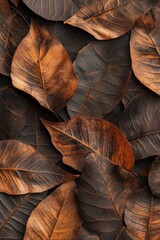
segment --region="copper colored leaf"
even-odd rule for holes
[[[116,125],[123,131],[130,143],[133,149],[134,155],[137,160],[145,158],[159,154],[160,150],[160,146],[159,142],[160,138],[160,97],[155,94],[151,92],[142,92],[130,102],[122,113],[116,121]]]
[[[79,235],[79,231],[81,223],[78,212],[76,204],[74,191],[76,186],[75,182],[69,182],[65,183],[58,188],[40,203],[32,213],[28,221],[24,238],[24,240],[42,239],[45,240],[58,240],[62,239],[67,240],[77,240]]]
[[[63,182],[73,179],[72,175],[67,173],[52,163],[45,157],[38,153],[36,149],[29,145],[20,142],[16,140],[4,140],[0,142],[0,176],[1,182],[0,187],[0,191],[9,194],[15,194],[36,193],[41,192],[49,189],[58,185]]]
[[[80,214],[86,228],[92,232],[97,233],[97,234],[101,240],[112,239],[122,239],[118,237],[120,237],[125,229],[123,222],[123,213],[124,209],[127,199],[132,192],[138,188],[138,183],[136,177],[129,172],[118,166],[106,160],[105,158],[94,153],[88,155],[85,167],[82,173],[78,182],[77,194],[78,200],[78,206]]]
[[[76,12],[77,12],[82,5],[88,3],[90,0],[48,0],[23,0],[24,3],[33,11],[37,14],[44,18],[48,20],[61,21],[65,20],[70,17]]]
[[[114,108],[121,100],[126,88],[131,69],[130,68],[129,40],[129,34],[122,37],[114,40],[106,41],[95,41],[91,43],[82,49],[78,54],[74,62],[74,69],[76,73],[78,80],[78,85],[75,93],[71,100],[69,101],[67,106],[69,114],[71,117],[77,114],[82,114],[87,115],[98,118],[104,117],[107,113],[111,112]]]
[[[72,25],[83,29],[91,34],[96,38],[102,40],[116,38],[124,34],[129,31],[133,27],[135,22],[140,18],[144,16],[152,7],[153,0],[118,0],[120,1],[114,0],[101,0],[96,1],[92,1],[82,7],[79,12],[74,15],[69,19],[65,22]]]
[[[42,106],[47,108],[53,111],[59,111],[65,106],[67,101],[71,98],[74,93],[77,84],[77,80],[74,73],[73,69],[72,64],[64,48],[61,43],[46,30],[35,22],[32,22],[29,33],[27,35],[22,41],[18,47],[14,56],[12,64],[11,74],[13,85],[17,88],[29,94],[35,98]]]
[[[152,195],[148,189],[149,188],[144,188],[133,195],[131,196],[126,205],[124,216],[124,220],[127,228],[127,232],[130,238],[130,239],[135,240],[156,240],[160,239],[160,199],[157,198],[153,196]]]
[[[0,28],[0,72],[5,75],[8,75],[9,77],[11,70],[11,65],[12,59],[16,49],[21,41],[27,33],[29,29],[29,27],[24,17],[16,11],[13,10],[5,16],[2,22],[2,26]]]
[[[83,168],[85,163],[85,159],[89,152],[94,152],[98,155],[119,165],[124,167],[126,169],[131,170],[134,164],[134,157],[131,149],[126,139],[120,130],[113,125],[113,124],[101,119],[95,119],[88,117],[82,116],[78,116],[71,119],[70,121],[62,123],[53,123],[43,120],[45,126],[49,132],[51,136],[53,144],[63,155],[63,162],[68,165],[76,169],[81,171]]]
[[[159,82],[160,76],[160,40],[159,42],[160,36],[160,32],[159,28],[160,24],[160,8],[156,7],[155,6],[152,10],[135,25],[132,31],[130,44],[131,48],[132,67],[135,74],[138,79],[147,87],[153,91],[160,95],[160,80]]]
[[[14,240],[22,240],[24,235],[25,230],[27,221],[30,215],[34,208],[38,205],[41,200],[45,198],[47,194],[46,193],[36,194],[28,194],[21,196],[13,196],[1,193],[0,194],[0,239],[3,240],[11,239]]]
[[[152,164],[149,174],[148,179],[150,188],[152,192],[155,196],[160,197],[160,156],[158,156],[154,162]]]

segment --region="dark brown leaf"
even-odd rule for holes
[[[20,142],[16,140],[4,140],[0,142],[0,178],[1,182],[0,187],[0,191],[9,194],[18,194],[35,193],[42,192],[49,189],[54,187],[62,183],[73,179],[73,176],[61,169],[53,163],[52,163],[45,157],[38,153],[36,149],[29,145]]]
[[[33,104],[31,100],[21,93],[12,87],[7,82],[7,85],[3,84],[2,79],[1,77],[0,79],[0,140],[5,139],[9,139],[16,138],[20,131],[21,132],[24,127],[24,126],[28,119],[28,115],[29,115],[33,107]]]
[[[132,67],[135,74],[138,79],[147,87],[153,91],[160,95],[160,80],[159,82],[160,76],[160,40],[159,42],[160,37],[160,33],[159,29],[160,23],[160,8],[155,6],[152,10],[135,25],[132,31],[130,44],[131,48]]]
[[[127,228],[127,232],[131,239],[134,240],[156,240],[160,239],[160,199],[157,198],[153,196],[152,195],[148,189],[149,188],[144,188],[136,193],[132,196],[131,196],[126,205],[124,217],[124,220]]]
[[[151,190],[154,195],[160,198],[160,156],[158,156],[154,162],[152,164],[149,174],[148,179],[149,185]]]
[[[4,240],[10,240],[8,239],[17,240],[22,240],[24,235],[25,230],[27,221],[30,215],[34,208],[38,205],[41,200],[45,198],[47,193],[45,192],[46,193],[36,194],[28,194],[21,196],[12,196],[1,193],[0,194],[0,239]]]
[[[11,70],[11,65],[12,59],[16,49],[21,41],[27,33],[29,29],[29,26],[26,21],[24,17],[16,11],[13,10],[5,16],[2,22],[0,29],[0,72],[5,75],[8,75],[9,77]]]
[[[124,34],[133,28],[134,24],[138,19],[142,17],[152,8],[153,4],[153,0],[140,0],[142,1],[136,0],[118,0],[120,1],[115,0],[109,1],[111,0],[102,0],[100,1],[91,1],[86,5],[83,6],[78,13],[77,13],[65,22],[74,26],[81,28],[91,34],[96,38],[101,40],[105,40],[109,39],[116,38]]]
[[[32,22],[29,33],[27,35],[22,41],[18,47],[14,56],[12,64],[11,74],[13,85],[17,88],[29,94],[35,98],[42,106],[47,108],[53,111],[59,111],[65,106],[67,101],[71,98],[74,93],[77,84],[77,80],[74,73],[73,69],[72,64],[64,48],[60,42],[42,27],[35,22]]]
[[[79,10],[83,3],[83,5],[87,4],[90,0],[48,0],[23,0],[24,3],[33,11],[37,14],[44,18],[48,20],[61,21],[65,20],[70,17]]]
[[[132,192],[138,188],[138,183],[136,178],[131,173],[116,165],[108,161],[104,158],[96,153],[88,154],[85,167],[82,173],[78,182],[77,196],[78,198],[78,206],[80,214],[86,228],[93,232],[97,233],[97,234],[101,240],[112,239],[122,239],[118,237],[125,231],[125,227],[123,223],[123,213],[126,201],[128,197]]]
[[[61,155],[53,145],[50,137],[47,130],[45,128],[40,120],[40,117],[43,117],[49,119],[53,121],[57,121],[57,119],[53,114],[46,110],[36,105],[34,107],[30,109],[30,112],[27,119],[24,123],[24,126],[22,130],[17,133],[16,139],[20,141],[28,144],[31,145],[39,151],[39,153],[45,156],[53,162],[56,163],[60,161],[62,157],[61,156]]]
[[[67,106],[68,112],[71,117],[77,114],[82,114],[87,115],[98,118],[104,117],[107,113],[111,112],[120,101],[127,85],[131,69],[130,68],[129,40],[129,35],[126,35],[118,39],[107,41],[95,41],[91,43],[80,51],[74,63],[74,69],[78,78],[78,85],[75,94],[69,102]]]
[[[120,130],[113,125],[113,124],[101,119],[95,119],[84,116],[77,116],[67,122],[61,123],[54,123],[43,120],[45,126],[49,132],[51,136],[53,144],[63,155],[63,162],[68,165],[78,170],[82,171],[85,164],[85,159],[89,152],[94,152],[98,155],[123,167],[126,169],[131,170],[134,164],[134,157],[131,149],[126,139]]]
[[[100,239],[97,234],[91,233],[88,231],[83,227],[81,227],[80,236],[79,235],[79,240],[100,240]]]
[[[160,136],[160,97],[155,94],[151,92],[143,92],[132,100],[116,121],[116,125],[123,131],[130,143],[133,149],[134,155],[137,160],[145,158],[159,154],[160,150],[160,146],[159,142]]]
[[[76,204],[74,191],[76,186],[75,182],[69,182],[65,183],[58,188],[40,203],[32,213],[28,221],[24,238],[24,240],[42,239],[45,240],[58,240],[62,239],[67,240],[76,240],[78,239],[81,222]]]
[[[133,73],[132,73],[129,79],[128,85],[126,91],[125,90],[125,95],[123,96],[122,101],[124,105],[125,109],[129,103],[134,99],[132,98],[136,98],[136,96],[139,96],[137,95],[148,90],[144,85],[140,83],[136,77],[135,77]]]

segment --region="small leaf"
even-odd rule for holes
[[[87,156],[90,152],[94,152],[98,155],[105,158],[105,159],[113,162],[118,165],[123,166],[126,170],[131,170],[134,164],[134,157],[131,149],[126,139],[120,130],[113,125],[113,124],[101,119],[95,119],[84,116],[78,116],[71,119],[70,121],[62,123],[53,123],[43,120],[45,126],[49,132],[51,136],[53,144],[63,155],[63,162],[81,172],[85,164],[85,160]]]
[[[75,182],[69,182],[63,184],[42,201],[36,208],[32,213],[28,221],[25,234],[24,239],[25,240],[39,239],[39,237],[44,240],[49,240],[47,239],[56,240],[62,239],[69,240],[77,240],[79,235],[79,231],[81,223],[79,216],[78,211],[76,204],[74,191],[76,186]]]
[[[142,17],[152,8],[153,4],[153,0],[140,0],[142,1],[136,0],[118,0],[120,1],[115,0],[109,1],[111,0],[103,0],[99,1],[91,1],[87,4],[82,7],[79,12],[78,12],[65,22],[71,25],[81,28],[91,34],[96,38],[100,40],[105,40],[115,38],[121,36],[133,28],[134,24],[138,19]]]
[[[4,140],[0,142],[0,178],[1,180],[0,191],[9,194],[17,194],[36,193],[40,192],[45,191],[58,185],[66,181],[73,179],[73,175],[69,174],[52,163],[45,157],[38,153],[36,149],[29,145],[20,142],[16,140]]]
[[[153,240],[160,239],[160,199],[157,198],[153,196],[152,195],[148,189],[149,188],[144,188],[133,195],[131,196],[126,205],[124,216],[124,220],[127,228],[127,232],[129,236],[132,240],[136,240],[149,239]]]
[[[81,50],[78,54],[74,62],[74,69],[76,73],[78,80],[78,85],[75,93],[71,100],[68,102],[67,107],[70,117],[78,114],[82,114],[98,118],[104,117],[107,113],[111,112],[120,101],[126,89],[131,70],[130,67],[129,40],[129,35],[126,35],[118,39],[107,41],[96,41],[92,42]]]
[[[12,239],[19,240],[23,239],[27,221],[30,215],[34,208],[38,205],[40,201],[46,197],[47,193],[45,192],[46,193],[34,194],[28,194],[21,196],[12,196],[1,193],[0,194],[0,213],[1,211],[0,218],[0,239],[4,239],[7,240]]]
[[[29,94],[35,98],[43,107],[47,108],[52,111],[59,111],[65,106],[67,101],[71,98],[74,93],[77,84],[77,80],[74,73],[73,69],[72,64],[64,48],[60,42],[56,38],[51,35],[42,27],[35,22],[32,22],[29,33],[27,35],[22,41],[18,47],[15,54],[13,59],[11,72],[12,82],[15,87]]]
[[[108,161],[104,158],[94,153],[88,155],[85,167],[79,179],[78,184],[77,192],[78,202],[78,206],[80,214],[86,228],[92,232],[97,233],[100,239],[104,240],[107,239],[119,239],[118,237],[125,229],[123,222],[123,214],[126,201],[130,194],[138,188],[138,184],[137,180],[134,175],[120,167]]]
[[[135,75],[141,83],[142,83],[147,87],[156,93],[160,95],[160,80],[159,82],[160,76],[160,40],[159,42],[160,36],[160,30],[159,32],[160,20],[159,16],[160,14],[160,8],[158,7],[154,7],[148,14],[141,19],[139,21],[134,27],[132,30],[131,39],[130,43],[131,49],[132,67]]]

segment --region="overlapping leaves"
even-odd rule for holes
[[[95,1],[87,0],[44,0],[0,0],[0,181],[0,240],[8,239],[83,240],[160,240],[160,119],[159,111],[160,107],[160,73],[160,36],[159,32],[160,18],[160,8],[159,1],[149,0],[99,0]]]

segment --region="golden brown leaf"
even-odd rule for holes
[[[0,191],[9,194],[18,194],[35,193],[42,192],[49,189],[54,187],[62,183],[73,179],[73,176],[57,166],[39,153],[38,151],[31,146],[27,144],[22,143],[16,140],[4,140],[0,142],[0,178],[1,182],[0,187]]]
[[[75,195],[74,191],[76,186],[75,182],[69,182],[63,184],[42,201],[36,208],[32,213],[28,221],[24,238],[24,240],[33,240],[38,239],[49,240],[47,239],[54,240],[76,240],[78,239],[81,222],[76,204]]]
[[[34,97],[42,106],[47,108],[52,111],[59,111],[65,106],[67,101],[71,98],[74,93],[77,84],[77,80],[73,68],[72,63],[68,56],[66,51],[60,42],[54,37],[45,29],[39,25],[35,22],[32,22],[29,33],[27,35],[22,41],[18,47],[14,56],[13,59],[11,71],[11,75],[13,84],[16,88],[20,89]]]

